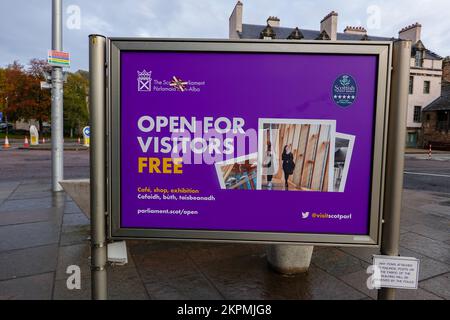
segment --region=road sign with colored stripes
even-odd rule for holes
[[[53,66],[62,67],[70,67],[70,55],[69,53],[55,50],[49,50],[48,53],[48,63]]]

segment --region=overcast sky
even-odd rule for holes
[[[94,33],[112,36],[228,38],[228,19],[237,0],[63,0],[64,8],[64,50],[71,53],[72,64],[71,71],[88,68],[88,35]],[[450,0],[251,0],[242,0],[244,7],[244,23],[263,24],[268,16],[273,15],[280,17],[282,26],[318,29],[322,18],[332,10],[339,12],[338,31],[342,32],[346,25],[366,27],[371,35],[390,36],[398,36],[398,29],[418,21],[422,24],[422,40],[427,48],[443,56],[450,56]],[[0,67],[17,60],[25,64],[32,58],[46,58],[47,51],[51,45],[51,0],[0,0]],[[77,17],[78,8],[80,12],[79,25]]]

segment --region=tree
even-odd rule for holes
[[[51,68],[45,60],[33,59],[30,62],[29,67],[27,73],[30,83],[30,90],[29,92],[32,103],[29,105],[28,116],[27,120],[32,119],[36,119],[39,123],[39,131],[43,133],[43,122],[49,121],[51,113],[51,94],[49,90],[42,90],[40,86],[40,82],[45,80],[44,72],[51,74]]]
[[[6,69],[3,70],[0,85],[0,97],[4,107],[5,116],[11,121],[19,120],[23,115],[23,110],[21,110],[21,107],[28,89],[28,86],[26,76],[24,72],[24,67],[15,60],[12,64],[8,65]]]
[[[87,101],[89,85],[88,79],[86,76],[86,72],[78,71],[77,73],[68,73],[67,81],[64,86],[64,113],[65,127],[69,132],[72,137],[75,130],[77,135],[81,135],[81,128],[88,124],[89,117],[88,108],[88,101]]]
[[[43,127],[43,123],[49,121],[51,116],[51,94],[50,90],[41,90],[40,86],[40,82],[45,80],[44,73],[51,73],[51,68],[45,60],[31,59],[27,68],[15,61],[4,69],[0,69],[0,109],[8,119],[12,122],[20,120],[26,121],[35,120],[39,122],[39,129],[42,133]],[[87,100],[89,87],[88,72],[81,70],[75,73],[68,73],[67,81],[64,85],[63,97],[64,101],[64,115],[65,127],[72,135],[75,129],[79,136],[82,127],[88,124],[89,117]]]
[[[50,116],[50,107],[51,103],[50,92],[41,90],[40,83],[44,79],[43,70],[49,70],[49,66],[44,60],[32,59],[28,69],[25,69],[24,66],[15,61],[6,68],[2,70],[0,78],[0,101],[2,102],[4,111],[9,121],[25,120],[24,121],[33,119],[39,122],[39,129],[42,130],[42,123],[49,120]]]

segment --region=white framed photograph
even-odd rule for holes
[[[344,192],[351,160],[352,156],[353,149],[355,141],[355,136],[341,133],[336,133],[334,165],[334,192]]]
[[[334,192],[334,165],[336,120],[294,119],[264,119],[259,119],[258,146],[257,187],[261,190],[307,191]]]
[[[257,186],[257,153],[253,153],[251,154],[223,161],[217,162],[215,164],[216,171],[221,189],[242,190],[256,190]]]

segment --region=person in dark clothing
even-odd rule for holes
[[[294,168],[295,168],[295,164],[293,160],[293,155],[291,151],[291,145],[285,145],[283,149],[282,158],[283,166],[282,164],[284,174],[285,182],[285,189],[288,190],[288,179],[291,174],[293,174]]]

